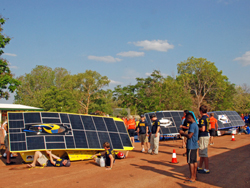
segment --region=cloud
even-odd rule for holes
[[[140,41],[134,42],[132,43],[136,46],[139,46],[143,47],[142,50],[154,50],[159,51],[166,52],[170,49],[173,49],[174,47],[174,45],[168,43],[167,40],[151,40],[153,41],[143,40],[145,41]],[[129,43],[131,43],[130,41]]]
[[[125,57],[136,57],[143,56],[146,54],[143,52],[129,51],[127,52],[121,52],[116,55],[119,55]]]
[[[243,66],[247,66],[250,65],[250,51],[248,51],[240,57],[235,58],[234,61],[239,61]]]
[[[8,53],[4,53],[3,55],[10,56],[14,56],[12,57],[18,56],[16,54]]]
[[[114,84],[119,85],[124,83],[118,81],[110,80],[110,84]]]
[[[89,57],[88,55],[88,59],[92,60],[101,61],[109,63],[112,63],[121,61],[122,59],[111,57],[113,56],[94,56],[90,55]]]

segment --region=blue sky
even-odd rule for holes
[[[114,88],[117,84],[126,85],[135,83],[135,77],[145,77],[156,69],[161,71],[163,75],[177,75],[177,64],[191,56],[206,58],[211,61],[227,76],[232,83],[239,85],[250,81],[250,0],[171,0],[166,1],[154,0],[93,0],[45,0],[41,1],[27,0],[0,0],[0,13],[3,17],[8,19],[4,27],[4,33],[12,38],[10,44],[6,46],[3,57],[9,61],[13,73],[18,76],[28,73],[37,65],[45,65],[53,68],[58,67],[66,68],[73,74],[84,72],[88,69],[97,71],[102,75],[108,76],[111,81],[110,88]],[[13,97],[6,103],[12,103]],[[1,98],[0,102],[5,102]]]

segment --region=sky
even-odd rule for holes
[[[113,88],[118,85],[136,84],[135,77],[147,77],[155,70],[160,70],[163,76],[177,76],[177,64],[191,56],[205,58],[209,61],[214,62],[218,69],[222,71],[228,77],[230,82],[241,85],[250,81],[250,0],[244,0],[124,0],[45,0],[41,1],[27,0],[0,0],[0,16],[7,18],[3,32],[12,39],[3,51],[5,52],[1,57],[9,61],[12,73],[17,77],[28,73],[39,64],[53,68],[62,67],[75,74],[91,70],[99,72],[102,76],[106,76],[111,80],[109,88]],[[8,101],[1,99],[0,103],[12,103],[14,99],[13,94]]]

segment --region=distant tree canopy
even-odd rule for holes
[[[87,113],[95,111],[104,111],[108,113],[112,112],[110,101],[112,101],[112,96],[110,90],[102,90],[103,87],[108,85],[109,81],[106,76],[102,76],[95,71],[87,70],[83,73],[72,75],[64,68],[55,68],[53,71],[50,67],[44,66],[37,66],[29,73],[19,77],[18,80],[23,83],[18,88],[15,97],[15,103],[17,103],[40,107],[47,111],[56,111],[80,113]]]
[[[17,78],[23,84],[18,86],[15,97],[15,103],[19,103],[43,108],[44,110],[49,111],[69,112],[78,113],[93,113],[97,111],[112,114],[114,108],[130,108],[131,114],[141,114],[147,112],[166,110],[182,110],[186,109],[191,110],[198,114],[198,109],[201,104],[206,104],[212,111],[221,110],[235,110],[238,112],[250,112],[250,90],[247,85],[240,87],[229,82],[227,77],[218,70],[215,64],[203,58],[197,58],[191,57],[177,65],[179,74],[175,77],[168,76],[164,78],[159,70],[154,70],[151,75],[145,78],[136,78],[136,84],[124,86],[119,85],[112,90],[108,89],[104,89],[110,82],[108,77],[100,75],[97,71],[87,70],[83,73],[73,75],[64,68],[57,68],[53,69],[46,66],[36,66],[31,72]]]
[[[186,109],[191,110],[198,114],[198,109],[201,104],[205,104],[212,110],[236,110],[234,105],[235,101],[234,98],[237,93],[235,87],[235,85],[230,83],[225,75],[222,75],[222,71],[219,71],[213,62],[208,61],[204,58],[197,58],[191,57],[177,65],[178,73],[176,78],[168,76],[164,78],[159,71],[155,70],[148,78],[136,78],[137,83],[134,85],[129,85],[124,87],[118,86],[114,89],[114,97],[120,107],[129,107],[135,113],[139,113],[163,110],[182,110]]]
[[[17,79],[13,78],[13,74],[12,76],[9,66],[9,63],[4,59],[1,57],[4,52],[3,49],[10,42],[10,38],[2,34],[3,28],[4,22],[5,24],[5,19],[0,16],[0,98],[3,98],[8,99],[9,97],[9,92],[13,93],[16,89],[16,87],[20,85],[20,83]]]

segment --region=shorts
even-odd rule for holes
[[[48,159],[47,158],[45,155],[43,155],[37,159],[37,161],[40,165],[41,166],[47,166]]]
[[[139,134],[139,141],[142,142],[148,142],[148,138],[146,134]]]
[[[199,156],[202,157],[208,157],[208,148],[209,140],[209,136],[205,136],[207,137],[200,137],[199,140]]]
[[[9,142],[8,135],[6,135],[4,139],[4,144],[7,150],[8,147],[9,149]]]
[[[215,129],[211,129],[210,131],[209,129],[210,136],[216,136],[216,132]]]
[[[197,149],[187,149],[187,163],[190,164],[197,163]]]
[[[135,130],[133,129],[128,129],[128,132],[130,137],[134,137],[135,133]]]

